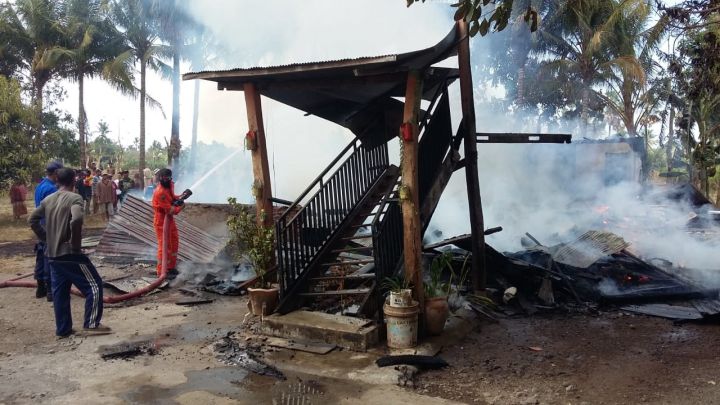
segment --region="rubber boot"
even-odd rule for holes
[[[48,302],[53,302],[53,297],[51,284],[52,283],[48,282],[46,284],[46,298]]]
[[[47,295],[47,290],[46,285],[43,281],[39,280],[38,281],[35,295],[37,299],[38,298],[46,297]]]

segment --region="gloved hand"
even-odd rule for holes
[[[184,200],[177,200],[173,202],[173,206],[175,206],[180,207],[184,205]]]

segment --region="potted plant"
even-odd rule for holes
[[[429,335],[437,335],[441,334],[449,315],[448,297],[450,293],[451,285],[453,274],[451,263],[451,258],[449,253],[442,253],[434,258],[431,263],[429,273],[430,279],[425,284],[425,303],[426,329]],[[450,282],[442,282],[442,273],[445,268],[450,268]]]
[[[383,280],[382,286],[384,290],[389,290],[388,298],[383,306],[383,312],[385,319],[387,335],[387,343],[390,348],[404,349],[415,347],[417,343],[417,337],[419,306],[418,302],[413,300],[412,293],[409,282],[401,277],[397,276],[395,277],[389,277]]]
[[[228,201],[231,208],[231,213],[227,221],[230,238],[230,244],[236,248],[233,253],[237,259],[247,257],[252,264],[257,276],[253,288],[248,288],[250,310],[255,315],[268,315],[275,311],[279,297],[279,290],[268,281],[268,270],[274,265],[274,251],[275,247],[274,230],[260,225],[263,220],[258,221],[245,206],[237,203],[236,199],[231,197]],[[260,215],[264,216],[265,212],[261,210]]]
[[[386,277],[383,282],[382,287],[389,292],[388,301],[389,306],[394,307],[406,307],[411,306],[413,301],[412,296],[412,290],[410,287],[409,282],[402,277],[398,276]]]

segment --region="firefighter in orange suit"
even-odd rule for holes
[[[158,278],[161,273],[163,254],[167,254],[167,279],[174,279],[178,274],[176,267],[178,248],[179,244],[178,231],[173,216],[179,213],[184,207],[183,201],[178,196],[174,194],[174,184],[172,180],[172,171],[169,169],[160,169],[156,175],[159,184],[155,189],[153,194],[152,203],[154,211],[154,226],[158,241],[157,270]],[[166,216],[169,212],[169,220],[168,249],[165,253],[163,250],[163,229]]]

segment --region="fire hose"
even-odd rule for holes
[[[167,264],[169,237],[169,222],[171,219],[171,213],[166,213],[163,227],[163,253],[161,263],[161,273],[157,280],[146,286],[135,291],[120,295],[103,297],[103,303],[110,304],[121,302],[144,295],[157,288],[165,281],[167,274]],[[16,287],[37,288],[37,281],[20,281],[21,279],[29,277],[32,273],[1,282],[0,283],[0,288]],[[82,293],[73,287],[70,292],[75,295],[83,297]]]

